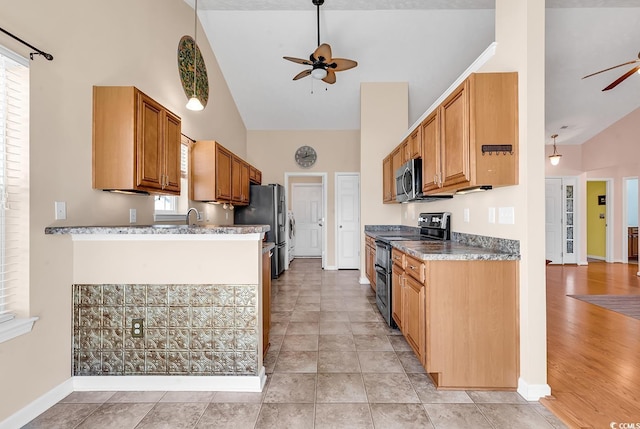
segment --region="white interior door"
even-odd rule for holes
[[[310,183],[296,183],[292,185],[292,206],[296,223],[296,234],[295,257],[322,257],[322,252],[323,229],[325,223],[323,205],[322,184]]]
[[[545,178],[545,215],[546,259],[555,264],[562,264],[562,245],[563,241],[562,230],[562,218],[563,214],[562,197],[562,179],[558,178]]]
[[[360,199],[359,194],[359,174],[355,173],[338,173],[336,176],[336,189],[337,253],[337,269],[355,269],[359,268],[360,262],[359,251],[360,253],[360,216],[359,203]]]

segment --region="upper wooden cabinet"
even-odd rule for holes
[[[221,145],[214,141],[197,141],[192,147],[190,154],[190,199],[196,201],[218,201],[231,202],[231,173],[233,154]]]
[[[422,127],[417,127],[410,135],[408,138],[408,153],[407,160],[414,159],[422,157]]]
[[[395,181],[391,155],[384,158],[382,167],[383,171],[383,203],[390,203],[395,202],[395,191],[394,193],[395,185]]]
[[[473,74],[451,93],[437,109],[422,122],[423,193],[452,192],[468,187],[486,185],[495,187],[518,184],[518,104],[517,73],[484,73]]]
[[[252,167],[245,161],[234,154],[216,141],[197,141],[192,147],[190,154],[190,199],[195,201],[222,202],[232,203],[238,205],[245,205],[249,203],[249,190]],[[258,177],[255,172],[253,176],[261,178],[261,172]]]
[[[93,90],[93,189],[116,190],[171,195],[180,195],[180,165],[181,119],[135,87],[95,86]]]
[[[249,202],[250,168],[248,163],[240,158],[233,155],[231,173],[232,173],[231,188],[232,195],[231,202],[241,205],[247,205]]]
[[[257,184],[259,185],[262,184],[262,175],[261,171],[254,167],[250,165],[249,177],[250,183]]]

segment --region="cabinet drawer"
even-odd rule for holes
[[[406,261],[405,260],[405,254],[397,249],[393,248],[392,251],[392,260],[394,265],[397,265],[403,269],[405,268]]]
[[[424,284],[426,277],[426,267],[424,261],[419,260],[413,257],[408,255],[404,255],[405,259],[405,272],[415,279]]]

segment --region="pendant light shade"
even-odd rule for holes
[[[186,108],[193,111],[200,111],[204,109],[204,107],[200,100],[198,99],[196,90],[197,64],[197,22],[198,0],[195,0],[194,13],[194,32],[193,57],[193,89],[192,94],[186,105]]]
[[[553,154],[549,156],[549,158],[551,165],[556,166],[558,165],[562,156],[561,154],[557,153],[556,143],[556,139],[559,135],[555,134],[551,136],[553,139]]]

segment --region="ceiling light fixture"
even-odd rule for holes
[[[198,99],[196,91],[196,84],[197,62],[197,22],[198,0],[195,0],[194,15],[194,34],[193,57],[193,90],[192,95],[186,104],[186,108],[193,111],[200,111],[204,109],[204,107],[200,100]]]
[[[551,165],[556,166],[558,165],[562,156],[561,154],[557,153],[556,142],[556,138],[559,136],[556,134],[552,135],[551,138],[553,138],[553,154],[549,156],[549,158]]]

